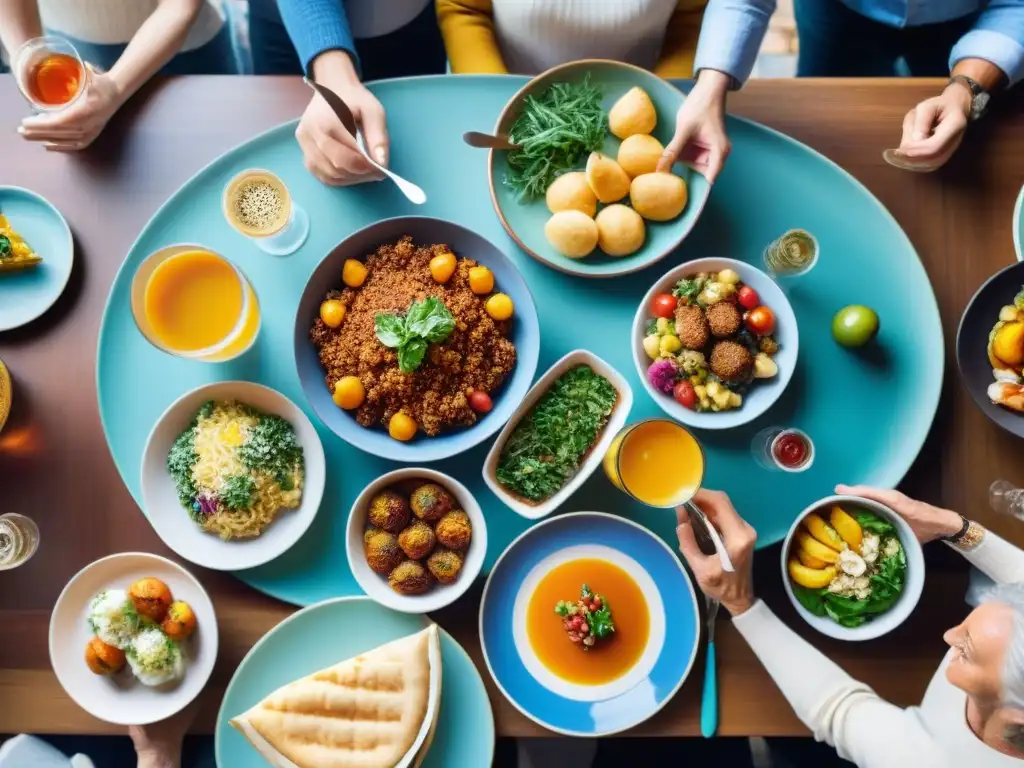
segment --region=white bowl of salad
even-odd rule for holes
[[[896,512],[877,502],[853,496],[832,496],[816,502],[801,513],[793,524],[782,546],[782,572],[786,591],[798,613],[814,628],[825,635],[842,640],[862,641],[879,637],[898,627],[916,607],[923,589],[925,568],[922,548],[909,526]]]

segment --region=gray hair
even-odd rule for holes
[[[993,602],[1005,605],[1013,611],[1013,626],[1003,668],[1002,682],[1004,706],[1024,711],[1024,582],[1016,582],[996,585],[984,591],[980,596],[982,602]],[[1008,727],[1003,737],[1017,749],[1024,751],[1024,726],[1015,724]]]

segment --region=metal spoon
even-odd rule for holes
[[[463,133],[463,139],[465,143],[472,147],[477,148],[503,150],[514,150],[519,148],[519,145],[510,142],[507,136],[499,135],[494,135],[473,131]]]
[[[304,82],[323,97],[335,113],[348,132],[356,138],[358,148],[368,162],[393,181],[408,199],[415,204],[424,204],[427,199],[425,192],[418,186],[391,171],[377,162],[367,150],[364,137],[359,130],[351,110],[337,94],[327,87],[317,83],[308,77],[303,77]]]

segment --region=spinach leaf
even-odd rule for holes
[[[816,616],[825,616],[825,610],[823,596],[827,591],[827,589],[811,589],[796,584],[792,584],[794,595],[800,604],[811,613]]]
[[[895,527],[888,521],[875,514],[865,510],[855,509],[852,515],[863,530],[878,534],[882,536],[895,533]]]

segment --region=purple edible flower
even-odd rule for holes
[[[202,495],[197,498],[200,506],[200,511],[206,516],[213,514],[217,511],[217,497],[210,495]]]
[[[674,361],[667,359],[660,359],[652,363],[648,369],[647,373],[649,381],[654,388],[664,393],[669,394],[671,393],[678,377],[678,369]]]

